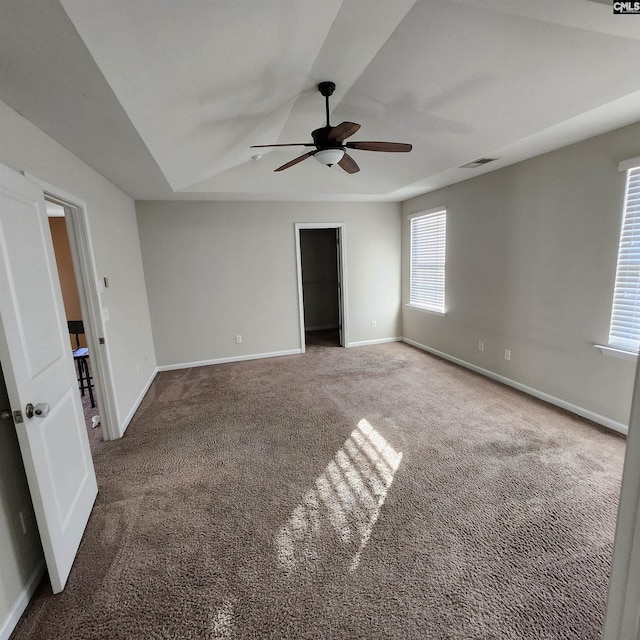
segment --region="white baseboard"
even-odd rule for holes
[[[27,581],[25,585],[11,607],[6,617],[0,624],[0,640],[8,640],[19,621],[39,583],[44,573],[44,560],[42,560],[34,570]]]
[[[363,346],[381,344],[386,343],[403,341],[403,337],[392,337],[390,338],[385,338],[363,341],[351,342],[347,344],[347,348]]]
[[[511,387],[578,415],[622,434],[628,435],[628,426],[574,404],[571,403],[488,370],[404,337],[402,341],[413,346],[466,368]]]
[[[159,366],[157,371],[166,371],[205,366],[228,363],[252,360],[268,358],[301,354],[303,351],[299,348],[290,350],[265,353],[254,354],[239,356],[219,358],[208,360],[190,362]]]
[[[149,379],[142,390],[139,396],[134,403],[134,404],[123,422],[120,426],[120,432],[121,436],[123,436],[130,423],[133,418],[143,399],[149,389],[159,370],[157,366],[152,373]]]

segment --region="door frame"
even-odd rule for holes
[[[317,222],[295,223],[296,258],[300,332],[300,347],[301,353],[305,353],[306,349],[304,313],[303,285],[302,281],[301,230],[314,229],[336,229],[339,241],[339,259],[340,270],[338,274],[340,283],[340,314],[339,321],[342,327],[342,347],[346,347],[349,343],[347,293],[347,277],[345,223]]]
[[[45,198],[63,207],[65,212],[65,219],[85,330],[92,363],[95,368],[94,384],[104,440],[115,440],[120,438],[115,398],[112,382],[108,348],[104,343],[105,334],[94,254],[91,238],[86,203],[80,198],[25,172],[24,175],[42,188]]]

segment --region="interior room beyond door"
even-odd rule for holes
[[[80,289],[83,285],[82,281],[75,272],[68,229],[69,222],[64,207],[45,198],[48,218],[51,234],[70,341],[70,347],[72,351],[85,423],[92,452],[98,449],[103,439],[96,389],[98,367],[93,366],[91,355],[84,329],[85,324],[80,297]]]
[[[338,244],[339,242],[338,229],[331,228],[321,229],[300,229],[300,242],[305,336],[306,346],[340,346],[342,342],[340,334],[341,330],[341,316],[340,303],[341,291]]]

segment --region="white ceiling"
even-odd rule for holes
[[[202,199],[401,200],[639,120],[640,108],[640,20],[632,16],[613,16],[610,2],[581,0],[190,0],[0,0],[0,98],[136,199]],[[310,141],[310,131],[324,124],[324,101],[314,88],[321,80],[333,80],[338,87],[331,101],[333,125],[347,119],[363,126],[352,139],[410,142],[415,146],[409,155],[352,151],[362,171],[352,176],[309,159],[279,174],[272,170],[307,150],[297,147],[264,151],[257,162],[250,144]],[[481,170],[458,169],[460,165],[484,156],[500,158]]]

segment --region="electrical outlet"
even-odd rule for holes
[[[374,319],[372,322],[371,320],[371,328],[375,329],[376,327],[377,329],[377,323]]]
[[[504,358],[506,361],[510,361],[511,357],[511,350],[507,349],[505,349],[504,352]]]
[[[236,344],[241,344],[242,342],[242,337],[241,335],[237,335],[236,334],[235,339]]]
[[[478,341],[478,351],[480,352],[484,352],[485,345],[484,341]]]

